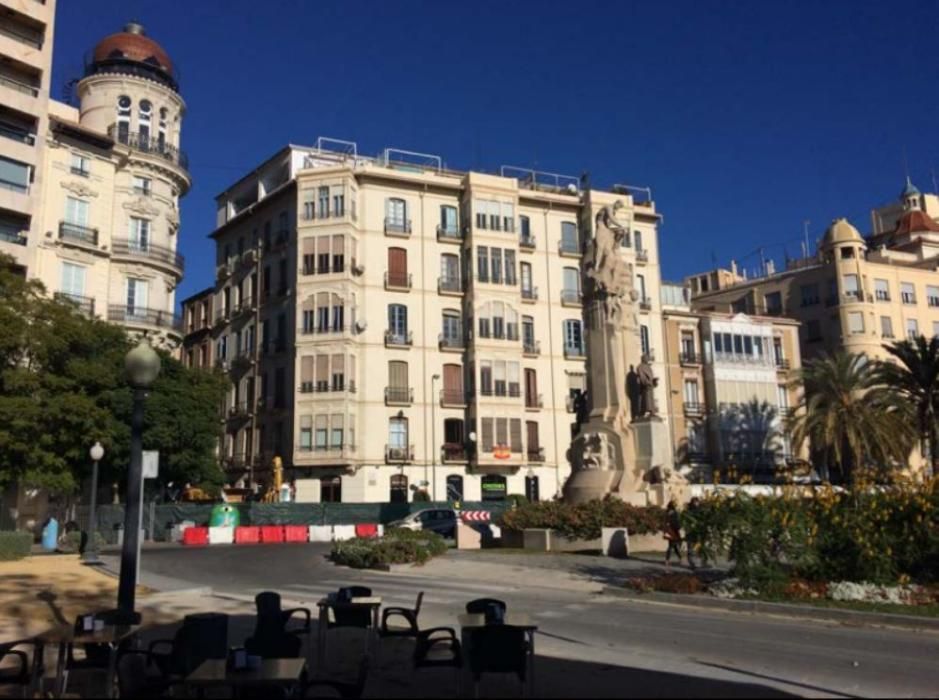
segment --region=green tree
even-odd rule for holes
[[[814,451],[820,455],[827,470],[833,465],[845,481],[852,482],[855,469],[871,463],[883,471],[905,461],[916,438],[907,404],[897,400],[897,394],[880,384],[875,367],[864,355],[841,352],[833,355],[826,355],[806,363],[797,382],[804,384],[804,393],[798,409],[789,421],[789,427],[795,444],[801,446],[808,439]]]
[[[896,392],[910,405],[915,414],[917,428],[921,442],[930,448],[933,474],[939,474],[939,338],[935,337],[928,339],[921,335],[912,340],[905,340],[883,346],[897,362],[878,362],[877,367],[878,382]]]

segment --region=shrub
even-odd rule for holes
[[[566,538],[576,540],[589,540],[601,538],[601,527],[626,527],[631,534],[644,535],[663,531],[665,511],[657,507],[638,507],[629,505],[618,499],[612,498],[605,500],[594,500],[583,504],[573,505],[558,501],[548,501],[529,504],[503,513],[499,524],[506,529],[519,531],[530,528],[539,528],[556,530]]]
[[[63,535],[60,539],[58,544],[57,551],[64,553],[78,553],[80,548],[82,532],[75,530]],[[99,551],[104,546],[105,541],[101,534],[97,532],[95,534],[95,540]]]
[[[0,561],[13,561],[22,559],[29,556],[33,542],[33,537],[31,533],[19,531],[2,531],[0,534]]]
[[[530,502],[526,496],[519,494],[509,494],[505,500],[505,505],[507,509],[517,508],[529,505]]]
[[[422,564],[446,552],[447,545],[444,539],[435,533],[424,531],[412,531],[404,529],[389,529],[382,538],[358,538],[334,543],[331,558],[335,563],[359,569],[370,569],[395,564]]]
[[[423,489],[415,491],[413,498],[413,502],[430,502],[431,500],[429,493]]]

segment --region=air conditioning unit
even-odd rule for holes
[[[389,448],[389,458],[392,460],[407,460],[408,456],[408,450],[405,448]]]
[[[353,264],[352,268],[352,272],[356,275],[360,275],[364,274],[365,270],[365,266],[362,264]]]
[[[365,332],[367,328],[367,322],[364,320],[357,320],[355,323],[355,328],[356,332],[361,333]]]

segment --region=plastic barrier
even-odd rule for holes
[[[232,544],[234,541],[234,527],[217,526],[219,527],[208,527],[209,533],[208,537],[209,544]]]
[[[287,542],[308,542],[308,529],[306,526],[288,525],[284,527],[284,540]]]
[[[240,526],[235,529],[235,544],[256,544],[260,542],[260,528],[256,526]]]
[[[284,540],[284,526],[260,526],[260,539],[262,543],[282,543]]]
[[[209,529],[206,527],[188,527],[183,533],[183,545],[205,545],[209,544]]]
[[[329,542],[333,540],[333,526],[325,525],[327,526],[309,526],[308,533],[309,542]]]
[[[355,528],[355,536],[359,538],[374,538],[379,536],[378,528],[378,524],[358,524],[354,526]]]
[[[356,528],[352,525],[333,525],[333,536],[334,540],[339,541],[356,538]]]

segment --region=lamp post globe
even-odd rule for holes
[[[100,442],[96,441],[88,452],[93,464],[89,511],[89,520],[87,532],[87,539],[82,554],[82,562],[91,565],[99,564],[97,546],[97,518],[96,513],[99,463],[104,455],[104,449]]]
[[[160,357],[145,338],[142,338],[136,347],[129,351],[125,357],[125,369],[129,382],[134,388],[141,389],[149,388],[156,379],[159,374],[161,367]]]
[[[93,462],[99,462],[103,458],[104,454],[104,449],[100,442],[96,442],[89,450],[89,455]]]

